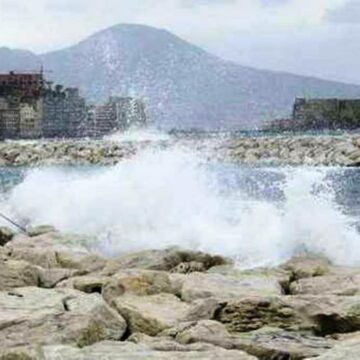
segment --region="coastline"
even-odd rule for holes
[[[250,165],[299,166],[303,165],[310,166],[358,166],[360,162],[360,134],[343,134],[341,135],[319,135],[315,136],[303,135],[251,136],[229,136],[217,138],[213,137],[176,137],[163,140],[124,141],[120,142],[105,140],[50,140],[28,141],[8,141],[0,143],[0,166],[33,166],[68,165],[87,165],[91,164],[106,165],[113,165],[124,159],[131,157],[141,151],[152,148],[166,149],[176,145],[196,151],[210,161],[224,161]]]
[[[0,359],[50,360],[55,359],[162,359],[166,360],[179,359],[189,360],[218,358],[231,360],[302,359],[357,359],[360,353],[359,343],[360,305],[360,269],[332,264],[328,259],[317,255],[300,254],[277,266],[242,270],[229,259],[220,256],[176,248],[149,250],[125,254],[112,258],[105,258],[85,247],[86,237],[61,233],[48,226],[31,229],[27,234],[15,234],[5,228],[1,228],[0,265],[1,269],[0,280]]]

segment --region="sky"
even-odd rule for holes
[[[41,53],[69,46],[81,40],[94,32],[119,23],[132,23],[148,25],[166,29],[187,40],[219,56],[242,64],[259,68],[290,72],[360,84],[360,0],[0,0],[0,46],[27,49],[37,53]]]

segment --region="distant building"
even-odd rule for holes
[[[265,126],[265,130],[286,131],[296,131],[319,130],[339,130],[337,129],[351,130],[360,128],[360,99],[314,99],[296,98],[293,108],[293,113],[292,118],[275,120]]]
[[[110,97],[109,101],[104,105],[95,107],[94,128],[94,136],[101,136],[115,130],[122,131],[129,129],[131,127],[140,127],[146,125],[145,105],[140,101],[132,98]]]
[[[78,137],[82,135],[80,131],[80,124],[86,121],[87,109],[85,99],[80,97],[78,89],[74,88],[68,88],[64,90],[58,86],[55,91],[45,91],[42,100],[43,106],[42,113],[42,136],[47,138],[58,137]]]
[[[312,99],[296,98],[293,110],[293,119],[302,126],[307,129],[354,129],[360,127],[360,99]]]
[[[42,72],[38,73],[17,73],[11,72],[7,74],[0,74],[0,96],[16,95],[22,98],[30,98],[39,97],[42,89],[44,85],[44,80]]]
[[[34,74],[17,74],[11,72],[7,74],[0,74],[0,138],[27,139],[44,137],[49,138],[64,137],[102,136],[116,130],[125,130],[133,126],[144,126],[146,122],[145,107],[141,101],[131,98],[111,97],[106,104],[98,106],[87,106],[85,99],[81,97],[77,88],[64,88],[60,85],[53,86],[44,80],[42,73]]]

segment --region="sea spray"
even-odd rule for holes
[[[300,250],[305,250],[323,254],[339,264],[360,264],[359,236],[353,224],[353,219],[344,213],[335,200],[333,187],[327,175],[330,170],[310,168],[272,168],[254,169],[235,167],[225,171],[226,165],[209,164],[189,150],[178,147],[173,147],[165,150],[147,150],[112,167],[104,167],[91,170],[48,168],[30,170],[20,184],[16,186],[7,197],[6,206],[17,219],[26,219],[32,224],[52,224],[62,231],[94,235],[98,240],[93,246],[107,256],[113,256],[125,251],[166,248],[174,245],[233,257],[242,268],[277,264]],[[245,184],[237,180],[244,171],[253,175],[246,177]]]

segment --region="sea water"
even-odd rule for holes
[[[0,170],[1,210],[24,225],[52,224],[61,231],[95,236],[98,240],[90,245],[97,251],[107,256],[114,256],[126,251],[134,251],[146,249],[161,249],[171,246],[178,246],[188,249],[199,250],[234,258],[239,266],[245,268],[278,264],[299,251],[308,251],[325,255],[338,264],[360,265],[360,245],[359,226],[360,204],[359,191],[360,171],[356,169],[335,168],[285,167],[255,167],[205,161],[203,157],[190,149],[175,145],[166,149],[149,149],[112,167],[49,167],[34,169],[14,169],[4,168]]]

